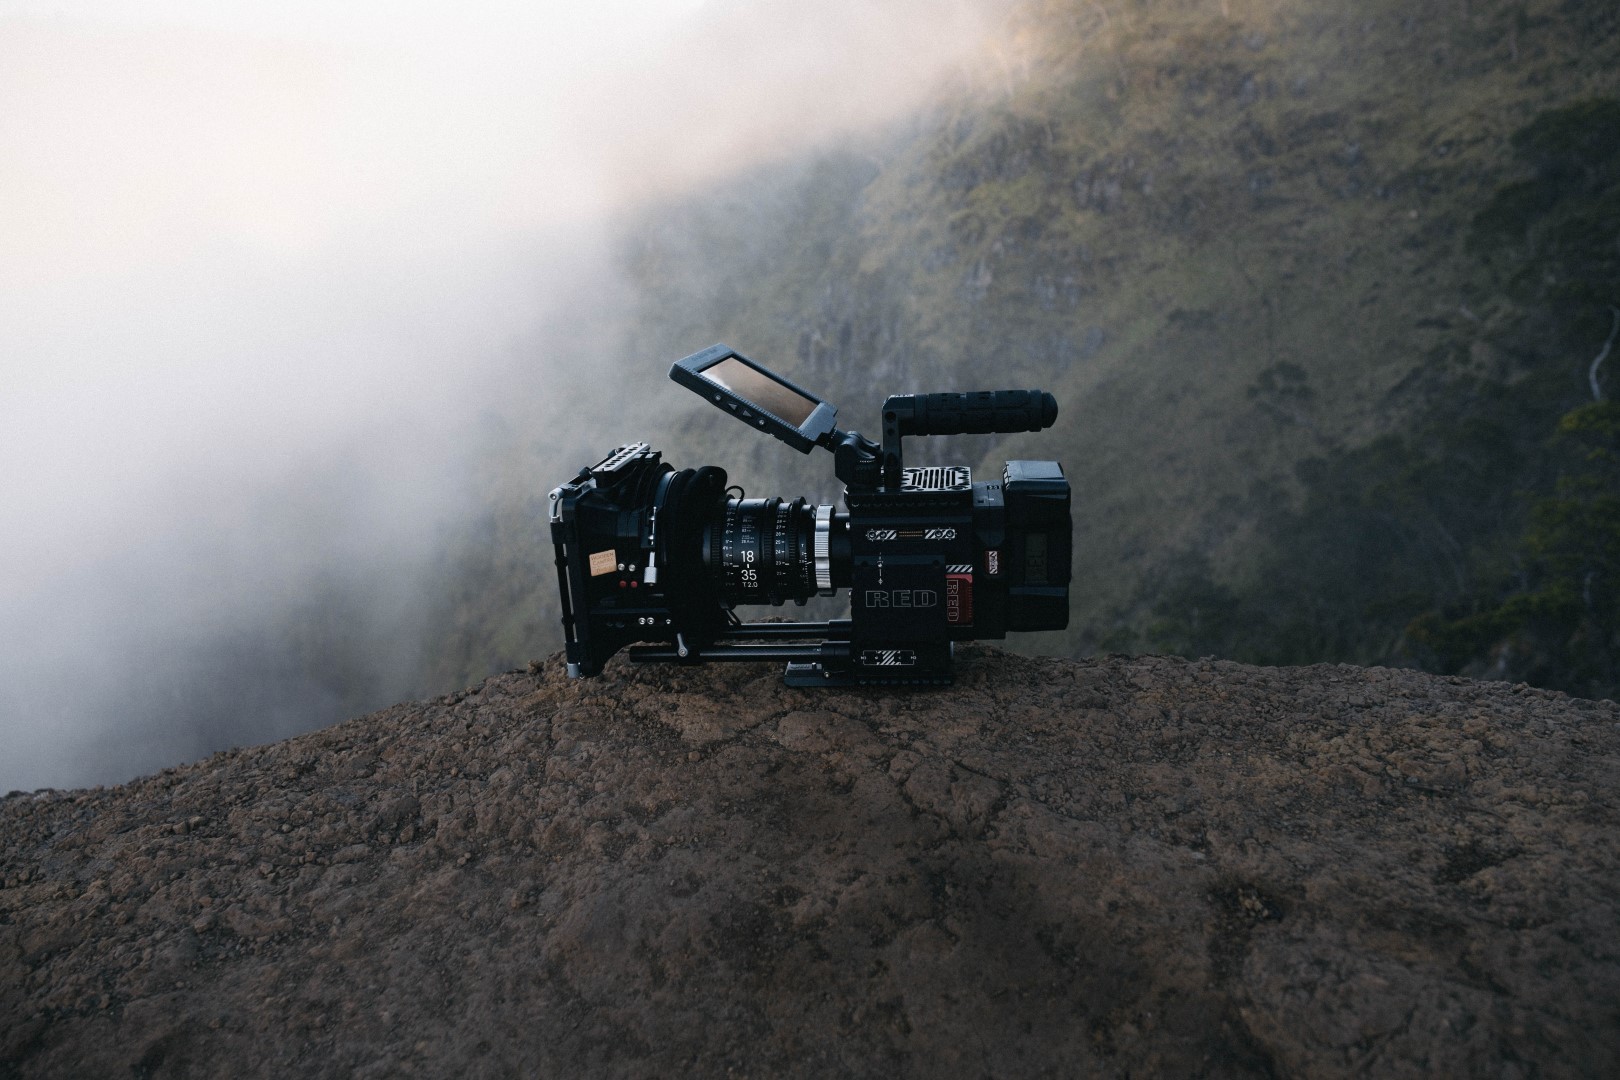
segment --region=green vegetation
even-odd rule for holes
[[[1442,670],[1479,670],[1592,696],[1615,697],[1620,689],[1620,405],[1605,400],[1575,409],[1560,420],[1556,447],[1565,463],[1553,494],[1533,501],[1530,524],[1519,547],[1519,572],[1462,608],[1462,614],[1427,612],[1410,624],[1410,638],[1431,651],[1433,665]]]
[[[1505,185],[1475,216],[1467,245],[1516,303],[1489,328],[1470,327],[1473,344],[1444,343],[1418,375],[1430,382],[1408,434],[1391,432],[1361,447],[1303,461],[1298,470],[1304,498],[1297,508],[1278,508],[1269,494],[1246,510],[1261,525],[1262,555],[1252,576],[1237,588],[1218,583],[1207,566],[1188,561],[1160,587],[1152,602],[1156,618],[1137,639],[1168,650],[1285,663],[1322,659],[1416,663],[1436,670],[1521,679],[1578,693],[1613,697],[1617,690],[1620,530],[1620,406],[1601,399],[1605,371],[1585,361],[1610,347],[1620,316],[1597,300],[1620,290],[1620,102],[1602,98],[1546,111],[1512,137],[1511,146],[1533,175]],[[1301,399],[1302,378],[1270,373],[1250,390],[1260,400]],[[1478,354],[1514,354],[1512,364],[1483,376],[1474,361]]]
[[[1593,402],[1587,375],[1620,296],[1620,9],[1573,0],[1329,4],[1325,0],[1084,3],[1046,0],[1018,8],[993,63],[905,126],[758,172],[623,223],[623,264],[634,285],[629,326],[613,353],[638,380],[693,348],[723,339],[821,389],[866,429],[884,392],[1036,385],[1054,391],[1064,408],[1055,432],[1025,438],[920,440],[916,453],[987,468],[1012,455],[1060,458],[1074,486],[1077,559],[1072,630],[1012,644],[1046,650],[1157,649],[1270,662],[1391,662],[1537,681],[1583,693],[1615,694],[1616,523],[1612,405]],[[550,626],[550,556],[532,495],[492,481],[488,556],[446,566],[458,628],[432,652],[474,669],[520,661],[555,645],[532,628]],[[749,488],[830,497],[829,467],[715,422],[697,403],[672,418],[633,402],[642,431],[679,464],[718,462]],[[512,442],[505,473],[541,490],[607,446],[573,457]]]

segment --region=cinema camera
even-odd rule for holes
[[[550,493],[550,519],[560,586],[569,675],[596,676],[607,659],[628,644],[633,662],[787,661],[786,683],[796,686],[949,684],[954,640],[1003,638],[1008,631],[1058,630],[1067,626],[1071,554],[1070,488],[1056,461],[1008,461],[1000,480],[974,482],[965,466],[903,468],[902,436],[1037,431],[1052,425],[1058,410],[1052,394],[1030,390],[890,396],[882,405],[882,444],[835,428],[835,407],[725,345],[715,345],[675,363],[670,377],[738,419],[806,453],[819,445],[832,451],[846,509],[781,498],[747,499],[716,466],[675,470],[645,443],[626,444]],[[833,595],[850,589],[850,618],[825,622],[739,622],[735,607]]]

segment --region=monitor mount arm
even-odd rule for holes
[[[823,443],[835,456],[834,472],[837,477],[848,489],[856,491],[869,491],[878,489],[881,478],[881,447],[855,431],[845,432],[833,429]],[[896,461],[898,461],[898,447],[896,447]],[[898,469],[896,483],[898,487]]]

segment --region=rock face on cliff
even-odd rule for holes
[[[1162,658],[1034,659],[964,648],[958,687],[936,692],[799,691],[766,667],[610,668],[602,679],[569,683],[555,661],[435,702],[403,705],[280,744],[226,753],[111,790],[13,795],[0,803],[0,1075],[618,1076],[639,1075],[1067,1076],[1072,1075],[1612,1075],[1620,1039],[1620,707],[1508,686],[1344,666],[1280,670]]]

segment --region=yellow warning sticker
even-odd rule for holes
[[[615,572],[617,568],[617,559],[615,550],[610,549],[591,554],[589,560],[590,576],[598,576]]]

